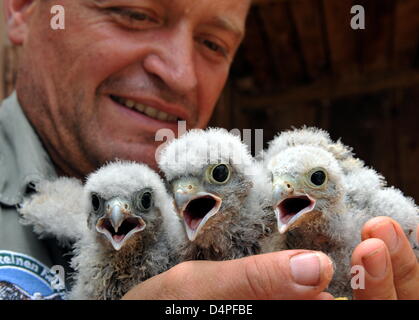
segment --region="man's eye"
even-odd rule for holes
[[[215,51],[220,51],[222,48],[218,45],[215,43],[208,40],[204,40],[203,42],[210,50]]]
[[[150,14],[140,11],[123,8],[116,7],[110,9],[111,13],[116,14],[119,19],[122,23],[134,25],[134,27],[136,23],[142,23],[140,24],[149,23],[156,23],[159,21],[150,15]]]
[[[151,18],[147,15],[143,13],[139,12],[132,11],[132,12],[127,13],[131,19],[141,21],[151,20]]]
[[[201,40],[202,41],[200,42],[210,50],[216,53],[220,54],[224,56],[227,56],[227,50],[223,47],[212,41],[205,39]]]

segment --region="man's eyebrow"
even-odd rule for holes
[[[217,16],[210,20],[210,24],[218,28],[226,30],[234,34],[236,38],[242,39],[244,35],[244,30],[241,28],[230,19],[226,17],[221,16]]]
[[[234,34],[236,38],[241,39],[244,37],[244,32],[243,28],[242,28],[227,17],[221,16],[216,16],[210,20],[209,24],[221,29],[226,30]],[[105,4],[111,0],[89,0],[100,5],[101,4]],[[162,2],[162,0],[154,0],[157,1]]]

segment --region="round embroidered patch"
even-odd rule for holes
[[[0,300],[61,300],[65,299],[65,287],[63,277],[58,272],[54,272],[49,268],[35,259],[27,255],[9,251],[0,251]],[[57,271],[59,268],[55,268]]]

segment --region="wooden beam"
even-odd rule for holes
[[[359,54],[360,44],[358,40],[362,31],[355,31],[351,29],[350,23],[352,16],[350,12],[352,7],[354,4],[353,0],[323,0],[323,6],[325,21],[327,28],[327,33],[330,56],[330,63],[333,73],[337,75],[343,75],[346,77],[356,77],[359,72],[359,64],[357,60]]]
[[[346,79],[335,77],[331,77],[325,80],[320,80],[309,85],[292,88],[285,90],[278,94],[255,96],[242,95],[239,102],[241,107],[245,109],[272,108],[279,108],[285,104],[298,104],[313,101],[318,101],[331,100],[343,97],[377,92],[389,89],[406,87],[419,86],[419,71],[401,71],[403,72],[389,73],[389,72],[371,75],[366,75],[355,78]]]
[[[378,1],[372,0],[357,0],[357,3],[365,8],[366,29],[361,31],[356,31],[355,34],[360,37],[360,66],[361,72],[378,72],[388,70],[392,63],[394,48],[394,40],[396,1],[394,0],[382,0]],[[409,15],[405,15],[404,19],[409,19]]]
[[[260,7],[260,11],[268,39],[274,59],[274,63],[269,69],[274,69],[280,78],[276,85],[285,87],[289,85],[300,83],[306,79],[306,74],[304,64],[304,60],[297,33],[291,12],[289,3],[280,3],[273,5]]]
[[[290,3],[290,6],[298,35],[299,41],[304,59],[304,63],[309,80],[316,79],[324,73],[328,65],[327,48],[327,41],[324,36],[324,24],[320,0],[295,0]]]
[[[397,2],[395,24],[395,51],[393,64],[395,69],[410,67],[415,64],[418,65],[419,51],[419,0],[404,0]]]

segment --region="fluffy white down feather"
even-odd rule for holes
[[[342,161],[348,159],[355,160],[353,157],[352,148],[346,146],[340,141],[334,142],[327,131],[318,128],[305,126],[301,129],[297,129],[281,132],[269,142],[268,149],[261,152],[258,158],[269,159],[273,157],[273,156],[286,149],[293,146],[306,145],[318,146],[332,153],[337,160]]]
[[[36,193],[24,200],[19,209],[21,216],[21,223],[25,225],[31,225],[35,233],[42,237],[56,237],[61,243],[65,244],[76,241],[87,231],[87,215],[85,210],[83,185],[79,180],[71,178],[58,178],[57,180],[51,181],[46,180],[39,182],[36,186]]]
[[[230,163],[244,174],[250,174],[255,171],[251,167],[255,164],[246,144],[242,143],[239,137],[228,132],[227,130],[219,128],[210,128],[206,130],[193,129],[189,131],[179,139],[175,139],[168,143],[161,151],[158,157],[158,162],[160,169],[164,172],[166,179],[170,181],[177,177],[189,175],[198,175],[202,172],[202,168],[208,164],[222,162]]]

